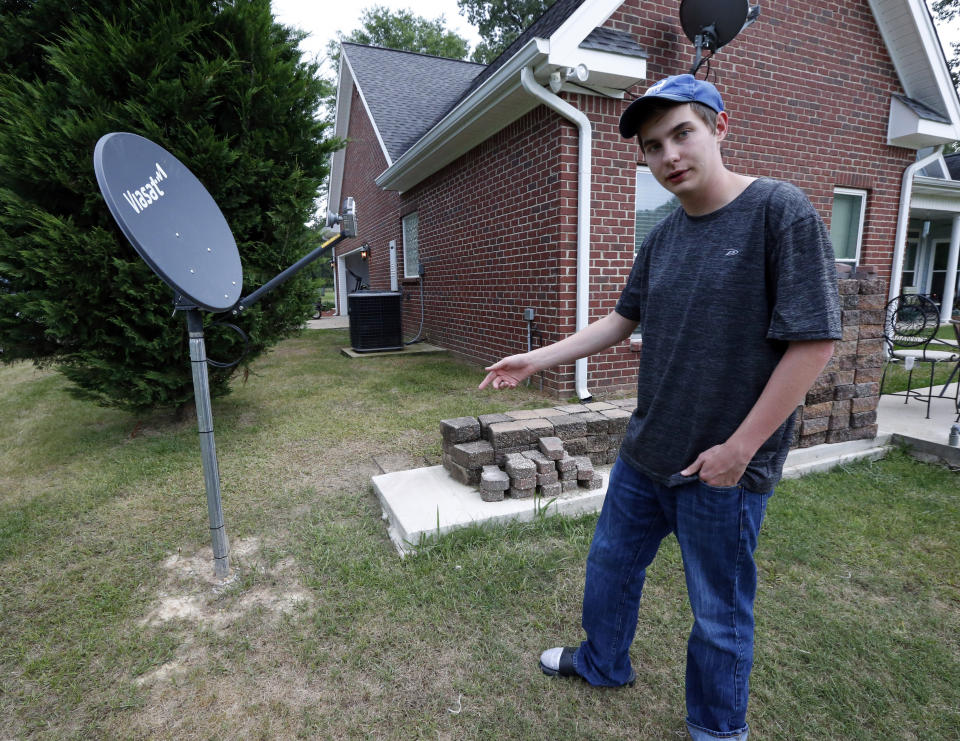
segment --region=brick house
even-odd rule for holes
[[[555,341],[610,312],[628,275],[637,246],[650,227],[674,205],[643,164],[635,142],[624,142],[616,131],[620,112],[655,79],[690,70],[695,50],[680,28],[676,3],[631,0],[559,0],[489,66],[345,43],[342,48],[335,132],[349,142],[333,159],[330,193],[331,211],[346,195],[355,197],[361,235],[338,245],[335,260],[339,312],[347,312],[347,294],[359,284],[402,292],[404,336],[413,338],[421,325],[424,338],[480,365],[542,343]],[[960,138],[960,107],[924,0],[854,0],[842,2],[763,3],[761,17],[718,53],[709,78],[718,85],[731,116],[732,132],[724,144],[725,161],[735,171],[790,180],[803,189],[831,227],[840,260],[873,270],[883,285],[866,290],[879,295],[922,280],[918,261],[933,248],[938,266],[944,248],[929,235],[948,234],[942,293],[955,284],[960,220],[960,182],[952,181],[938,146]],[[628,342],[607,352],[542,374],[544,389],[560,397],[604,395],[634,388],[636,360]]]

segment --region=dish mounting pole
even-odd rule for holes
[[[229,554],[229,545],[224,522],[221,500],[220,480],[214,435],[212,409],[202,317],[197,307],[177,307],[185,309],[189,336],[189,345],[200,443],[214,561],[214,573],[217,578],[226,578],[230,575]]]

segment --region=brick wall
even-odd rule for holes
[[[425,338],[481,365],[527,348],[523,308],[535,308],[538,343],[560,340],[575,328],[577,131],[573,125],[541,105],[405,194],[384,193],[370,184],[386,165],[355,95],[343,194],[356,196],[363,240],[371,243],[371,286],[388,287],[387,241],[394,238],[402,248],[400,216],[418,209],[421,261],[425,267]],[[915,153],[885,145],[890,92],[902,92],[865,0],[839,4],[817,0],[813,2],[780,2],[763,8],[761,19],[720,52],[711,77],[724,95],[733,129],[724,146],[725,161],[737,172],[788,179],[803,188],[829,225],[833,187],[850,186],[869,190],[861,263],[875,266],[882,283],[888,281],[901,174]],[[636,144],[622,142],[615,127],[625,103],[596,96],[563,95],[593,123],[594,157],[592,190],[590,320],[596,320],[611,310],[632,264]],[[642,93],[651,80],[689,70],[694,50],[680,29],[676,3],[628,1],[604,25],[633,32],[648,51],[648,79],[629,95]],[[588,362],[589,386],[593,394],[612,395],[634,388],[637,356],[624,344]],[[420,322],[419,283],[403,281],[405,336],[412,337]],[[574,395],[572,364],[547,371],[543,378],[546,391],[565,398]],[[350,169],[363,148],[372,153],[363,173]]]
[[[853,0],[845,3],[788,0],[764,5],[759,20],[718,53],[714,79],[731,114],[732,131],[724,146],[726,162],[736,171],[791,180],[806,192],[829,225],[833,187],[853,187],[869,190],[860,264],[876,266],[879,276],[888,282],[902,172],[916,158],[913,150],[889,147],[885,142],[891,93],[904,93],[866,0]],[[651,80],[689,70],[693,57],[692,46],[675,20],[676,2],[653,3],[630,0],[604,25],[634,32],[650,53],[647,77]],[[652,23],[644,19],[656,16]]]

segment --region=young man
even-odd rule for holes
[[[634,684],[629,651],[634,636],[645,573],[663,538],[673,531],[680,545],[694,622],[688,644],[686,678],[687,726],[692,739],[747,739],[748,677],[752,666],[756,572],[753,555],[767,504],[790,446],[795,409],[832,354],[834,340],[841,337],[834,257],[824,224],[802,192],[788,183],[736,174],[723,164],[720,147],[730,128],[717,88],[688,74],[661,80],[627,108],[620,120],[620,134],[628,139],[638,134],[640,148],[656,180],[677,197],[681,205],[645,238],[616,307],[609,315],[558,343],[504,359],[491,366],[480,387],[512,388],[537,371],[595,353],[626,339],[639,326],[642,333],[637,404],[609,484],[587,562],[582,624],[587,636],[578,648],[552,648],[541,655],[541,669],[549,675],[576,676],[601,687]]]

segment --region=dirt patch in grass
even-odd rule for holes
[[[205,547],[190,555],[172,554],[160,566],[167,574],[156,601],[141,621],[141,625],[156,626],[178,620],[221,631],[236,623],[246,614],[258,608],[269,619],[292,611],[299,605],[309,603],[311,595],[300,585],[295,561],[288,557],[270,565],[261,557],[261,539],[254,537],[236,542],[231,547],[232,574],[225,579],[214,576],[212,547]]]

